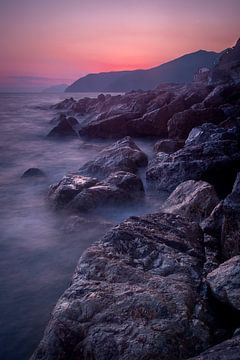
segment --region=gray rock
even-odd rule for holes
[[[80,173],[85,175],[96,176],[103,178],[111,174],[112,172],[121,171],[136,173],[140,167],[143,167],[147,165],[148,161],[146,154],[138,147],[130,137],[125,137],[106,148],[102,150],[99,154],[93,161],[89,161],[79,169]]]
[[[192,221],[201,222],[207,217],[208,217],[219,202],[219,199],[217,195],[213,186],[203,181],[187,180],[189,181],[184,182],[177,186],[177,187],[168,198],[161,208],[162,211],[169,213],[177,214],[182,216]]]
[[[120,205],[124,205],[128,202],[139,200],[144,194],[144,190],[143,185],[141,179],[134,174],[121,171],[111,174],[105,181],[97,183],[95,185],[85,189],[77,194],[69,204],[68,209],[80,211],[87,211],[94,210],[98,208]]]
[[[141,217],[132,217],[108,232],[101,241],[91,246],[82,256],[75,272],[72,283],[57,303],[42,340],[31,360],[71,359],[132,360],[158,359],[175,360],[188,357],[200,352],[209,345],[209,329],[203,316],[204,301],[200,299],[198,293],[204,256],[202,233],[198,225],[175,215],[167,214],[154,214]]]
[[[180,140],[168,139],[158,140],[157,142],[154,146],[154,151],[157,152],[162,152],[170,154],[175,152],[180,149],[184,146],[184,141]]]

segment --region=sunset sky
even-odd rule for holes
[[[1,30],[0,47],[0,90],[29,88],[34,89],[65,82],[69,83],[90,72],[144,68],[152,67],[187,53],[201,49],[219,51],[234,44],[240,35],[240,0],[106,0],[0,0],[0,26]]]

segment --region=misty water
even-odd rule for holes
[[[59,180],[68,172],[75,171],[87,161],[94,158],[101,148],[113,141],[106,141],[88,140],[79,138],[67,141],[58,141],[45,137],[52,127],[50,121],[56,113],[49,109],[49,105],[54,104],[65,98],[66,94],[0,94],[1,159],[0,168],[1,172],[0,183],[0,256],[0,360],[27,360],[40,340],[53,308],[57,300],[69,284],[76,264],[84,249],[103,235],[103,227],[97,224],[89,227],[85,224],[76,231],[71,231],[63,225],[66,219],[64,214],[55,212],[49,208],[46,197],[49,185]],[[154,211],[158,208],[161,202],[161,197],[152,191],[147,191],[145,199],[141,204],[102,211],[99,216],[107,221],[116,223],[129,216]],[[47,177],[43,179],[20,179],[23,172],[31,167],[39,167],[46,173]],[[152,151],[152,141],[147,141],[136,140],[137,144],[151,157]],[[96,96],[96,94],[67,94],[76,98],[87,96]]]

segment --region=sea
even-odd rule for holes
[[[50,185],[59,181],[66,173],[77,171],[86,161],[94,159],[101,149],[113,142],[113,140],[90,140],[79,138],[68,140],[54,140],[46,136],[53,126],[50,122],[57,114],[50,106],[68,97],[79,99],[85,97],[97,97],[97,93],[52,94],[38,93],[0,93],[0,100],[0,360],[25,360],[29,358],[40,341],[53,309],[58,299],[71,282],[71,278],[77,263],[84,250],[103,235],[101,226],[79,227],[77,231],[68,231],[64,225],[65,214],[54,211],[49,205],[47,198],[48,189]],[[132,206],[128,205],[118,208],[114,208],[109,211],[102,210],[100,216],[108,221],[117,223],[131,215],[137,215],[156,211],[161,203],[161,197],[152,189],[146,188],[146,195],[143,203]],[[22,179],[22,174],[31,167],[37,167],[43,170],[47,177],[39,179]],[[136,143],[152,158],[154,140],[146,140],[136,139]],[[145,183],[144,170],[140,175]]]

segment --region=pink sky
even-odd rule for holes
[[[232,46],[240,35],[239,19],[240,15],[240,0],[166,0],[83,0],[0,0],[0,23],[1,29],[0,50],[0,89],[8,86],[17,88],[22,81],[33,86],[46,85],[72,81],[90,72],[143,68],[152,67],[187,53],[201,49],[220,51],[227,47]]]

